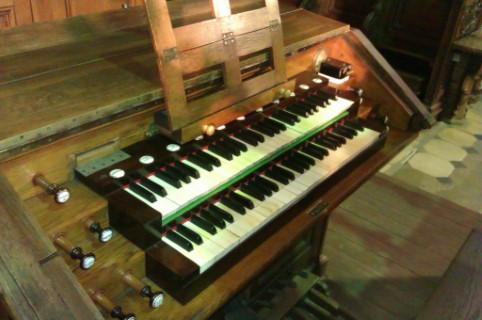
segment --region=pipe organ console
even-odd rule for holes
[[[0,236],[0,299],[9,318],[90,319],[164,319],[221,317],[230,312],[227,306],[241,296],[258,311],[259,320],[269,316],[265,309],[274,303],[258,297],[272,296],[302,281],[311,295],[322,301],[317,274],[329,214],[338,204],[433,121],[420,102],[362,34],[340,23],[294,7],[289,1],[257,0],[202,2],[145,0],[145,6],[5,30],[0,36],[0,111],[2,122],[0,133],[0,221],[6,230]],[[293,299],[285,303],[286,312],[297,303]],[[272,318],[282,318],[281,312],[271,313]],[[62,181],[63,187],[46,180]]]

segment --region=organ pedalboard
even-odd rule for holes
[[[241,258],[240,249],[254,233],[262,233],[262,229],[320,184],[328,181],[331,176],[352,161],[382,146],[387,132],[385,126],[374,126],[356,118],[360,97],[354,90],[343,90],[330,87],[326,79],[307,72],[298,78],[295,92],[255,111],[217,128],[210,137],[205,135],[181,146],[166,137],[156,136],[76,168],[77,177],[109,201],[109,219],[112,226],[146,253],[146,275],[179,301],[185,304],[204,288],[218,271],[220,264],[224,270]]]

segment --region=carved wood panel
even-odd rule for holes
[[[0,0],[0,29],[15,26],[16,24],[14,13],[14,7],[13,0]]]
[[[34,22],[39,22],[60,19],[67,17],[65,5],[66,1],[62,0],[37,0],[31,1],[32,13]]]
[[[52,20],[61,19],[68,17],[111,10],[119,9],[134,6],[138,6],[143,4],[143,0],[0,0],[0,29],[5,28],[33,23]]]

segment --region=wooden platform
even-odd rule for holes
[[[472,230],[482,226],[482,215],[408,185],[403,184],[383,174],[377,174],[339,206],[332,215],[323,252],[329,257],[327,273],[333,297],[359,320],[368,320],[411,319],[419,313],[441,278]]]

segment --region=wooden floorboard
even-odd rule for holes
[[[398,183],[391,178],[379,173],[359,189],[334,211],[331,218],[324,250],[329,259],[327,274],[333,297],[349,312],[359,320],[384,319],[411,319],[418,314],[472,229],[482,225],[482,219],[479,214],[405,184]]]

